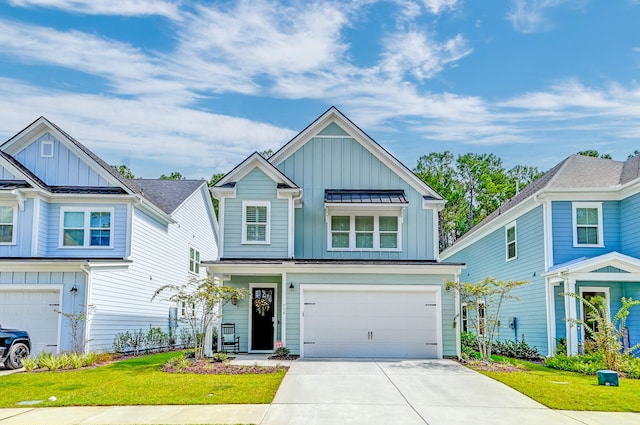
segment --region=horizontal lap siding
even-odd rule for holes
[[[323,274],[288,273],[284,287],[289,288],[290,283],[295,284],[293,289],[287,289],[287,333],[286,346],[291,349],[292,353],[299,354],[300,340],[300,285],[317,284],[335,284],[337,289],[342,284],[381,285],[431,285],[442,286],[447,279],[452,279],[454,276],[442,275],[398,275],[376,274],[341,274],[337,273]],[[442,314],[443,356],[456,356],[456,331],[453,325],[455,313],[455,309],[453,293],[442,290],[441,308]]]
[[[110,204],[56,204],[48,204],[48,220],[46,228],[47,241],[46,244],[46,255],[52,257],[79,258],[124,258],[126,254],[126,239],[128,220],[127,206],[123,204],[116,205]],[[62,207],[67,207],[90,208],[98,210],[109,208],[113,208],[112,228],[113,248],[60,248],[61,221],[60,214]]]
[[[434,210],[423,210],[422,205],[422,197],[418,192],[355,140],[349,137],[339,138],[315,137],[300,148],[277,167],[304,189],[304,196],[302,208],[295,208],[295,258],[360,259],[435,259],[433,226]],[[366,251],[327,251],[327,226],[325,217],[324,194],[325,189],[403,189],[410,203],[404,211],[402,229],[402,252]]]
[[[65,313],[78,313],[84,310],[85,306],[86,284],[86,273],[82,272],[32,272],[28,271],[16,272],[0,272],[0,285],[6,285],[9,287],[12,285],[38,285],[55,284],[63,285],[62,290],[62,297],[63,301],[61,306],[52,306],[51,309],[56,308]],[[71,350],[73,345],[69,320],[63,318],[61,322],[61,343],[59,349],[60,351]],[[75,286],[79,291],[75,295],[70,295],[70,289]]]
[[[573,247],[573,213],[572,202],[568,201],[553,201],[552,206],[553,244],[553,261],[555,266],[582,257],[595,257],[609,252],[620,251],[621,247],[620,220],[620,203],[616,201],[602,202],[603,217],[604,247],[600,248],[596,247]]]
[[[544,271],[544,238],[542,206],[539,206],[520,217],[516,221],[517,258],[506,262],[505,226],[499,228],[472,245],[449,257],[446,261],[463,262],[468,266],[459,277],[461,281],[475,283],[490,277],[504,281],[527,281],[531,283],[515,289],[510,293],[519,300],[506,300],[502,306],[499,320],[501,324],[497,331],[497,336],[501,339],[514,339],[516,335],[507,325],[512,317],[517,317],[517,338],[520,340],[523,334],[526,342],[537,347],[543,355],[547,353],[547,318],[545,280],[541,275]]]
[[[55,139],[50,133],[47,133],[16,154],[15,158],[19,161],[46,183],[53,186],[113,186],[102,177],[85,162],[73,153],[64,145]],[[40,142],[44,140],[54,141],[54,157],[41,157],[41,151]]]
[[[629,255],[640,259],[640,226],[638,226],[638,217],[640,217],[640,194],[636,194],[622,201],[621,202],[621,213],[620,211],[621,220],[620,224],[621,228],[621,249],[623,254]]]
[[[0,245],[0,257],[31,257],[32,233],[35,228],[33,220],[34,220],[34,198],[29,198],[24,201],[24,210],[16,209],[17,215],[16,227],[14,229],[15,245]]]
[[[224,202],[224,248],[223,257],[228,258],[245,258],[249,257],[264,258],[288,258],[288,199],[277,199],[276,183],[259,169],[255,168],[240,180],[236,185],[236,198],[226,198]],[[242,244],[242,201],[270,201],[270,244]]]
[[[223,311],[222,323],[231,323],[235,324],[236,335],[240,336],[240,352],[248,352],[249,332],[249,316],[252,305],[251,294],[238,301],[237,305],[228,304],[224,306]],[[276,333],[276,340],[281,338],[282,311],[281,287],[280,283],[282,279],[278,276],[231,276],[231,280],[224,282],[225,286],[249,290],[250,284],[271,283],[276,283],[277,322]],[[290,293],[286,293],[288,298]],[[289,303],[289,297],[286,302]],[[286,342],[284,346],[288,346]]]
[[[131,254],[132,263],[127,270],[118,271],[114,270],[94,272],[92,284],[93,288],[91,303],[96,306],[91,328],[92,348],[100,351],[111,350],[115,334],[127,331],[148,330],[149,326],[160,327],[164,332],[168,331],[169,308],[176,304],[163,300],[172,293],[167,292],[152,301],[151,298],[159,287],[169,284],[181,285],[187,283],[191,277],[206,278],[206,270],[202,266],[199,276],[189,273],[189,250],[191,246],[201,251],[201,260],[216,258],[216,250],[213,233],[205,207],[207,193],[199,191],[187,200],[173,215],[178,224],[162,225],[138,209],[134,209]],[[179,323],[179,327],[185,327],[185,323]]]

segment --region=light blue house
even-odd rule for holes
[[[116,333],[141,329],[148,330],[150,325],[168,331],[170,310],[177,306],[150,300],[154,292],[160,285],[184,283],[191,277],[206,277],[206,270],[200,267],[200,259],[217,257],[216,237],[217,223],[205,180],[164,181],[158,180],[126,179],[85,147],[48,120],[41,117],[0,146],[0,323],[4,326],[28,330],[31,336],[34,354],[42,351],[57,352],[74,348],[68,320],[54,310],[75,314],[85,311],[92,305],[81,337],[87,349],[98,351],[110,350]]]
[[[611,312],[619,310],[621,297],[640,299],[640,229],[637,224],[640,211],[640,155],[624,162],[574,155],[563,161],[502,206],[441,254],[442,259],[464,262],[468,266],[459,279],[475,283],[489,276],[502,280],[526,280],[532,283],[515,290],[521,301],[512,301],[503,306],[499,338],[504,339],[520,338],[523,334],[527,343],[535,345],[545,355],[554,355],[557,338],[566,338],[569,354],[578,353],[585,339],[584,328],[569,325],[565,318],[584,319],[582,305],[576,299],[558,295],[562,293],[575,293],[587,297],[599,295],[605,296]],[[640,341],[640,311],[632,311],[627,321],[628,337],[625,343],[632,346]]]
[[[458,355],[457,333],[452,324],[457,313],[455,300],[444,288],[444,281],[456,279],[463,265],[438,262],[438,211],[444,204],[443,199],[402,164],[336,109],[332,107],[268,159],[255,152],[225,176],[211,190],[219,202],[219,260],[206,263],[209,270],[227,285],[249,289],[251,296],[225,307],[223,321],[235,324],[235,335],[240,337],[240,352],[272,352],[278,340],[293,353],[306,357],[404,357],[437,358]]]

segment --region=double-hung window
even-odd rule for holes
[[[508,261],[517,258],[517,242],[516,223],[515,222],[508,224],[505,228],[506,255],[506,260]]]
[[[603,241],[602,210],[602,203],[593,203],[575,202],[573,205],[573,236],[574,246],[600,247],[604,246]]]
[[[15,244],[15,228],[17,215],[15,206],[4,205],[0,205],[0,245],[10,245]]]
[[[112,225],[113,213],[113,209],[87,209],[63,208],[61,211],[61,231],[60,246],[69,248],[96,247],[112,248],[113,238],[113,230]]]
[[[200,251],[192,247],[190,247],[189,252],[189,270],[191,273],[199,275],[200,273]]]
[[[399,216],[391,215],[355,215],[334,215],[330,217],[329,223],[329,229],[328,246],[329,250],[379,250],[398,251],[400,246]]]
[[[270,201],[244,201],[242,208],[242,244],[270,244]]]

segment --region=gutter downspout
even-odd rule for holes
[[[85,355],[88,351],[89,345],[90,328],[91,326],[92,317],[90,317],[89,308],[91,304],[92,277],[91,269],[89,263],[86,264],[81,264],[80,266],[81,270],[87,274],[87,279],[85,287],[85,319],[83,341],[83,352]]]

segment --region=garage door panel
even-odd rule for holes
[[[438,348],[437,344],[439,331],[436,320],[438,295],[434,292],[418,291],[320,291],[304,290],[304,351],[306,357],[416,357],[433,358],[438,356]]]
[[[57,352],[59,315],[53,310],[59,307],[59,298],[60,294],[59,290],[41,291],[28,291],[10,290],[8,291],[0,291],[0,323],[4,327],[25,330],[29,333],[32,343],[32,353],[36,355],[43,351]]]

